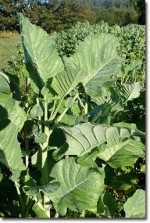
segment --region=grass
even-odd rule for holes
[[[13,56],[14,56],[18,53],[17,52],[16,44],[21,41],[20,36],[17,32],[0,32],[0,71],[3,67],[4,68],[8,65],[8,61],[12,60]]]

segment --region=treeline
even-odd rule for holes
[[[9,30],[17,30],[19,29],[17,17],[17,12],[21,12],[30,19],[31,22],[41,27],[45,30],[50,33],[54,31],[61,31],[71,27],[75,25],[78,21],[82,22],[87,21],[92,24],[102,21],[102,20],[106,22],[110,25],[118,24],[119,25],[126,25],[130,23],[137,23],[139,15],[138,11],[133,6],[129,0],[124,1],[118,0],[111,0],[111,2],[115,7],[109,7],[110,0],[106,0],[104,5],[104,0],[73,0],[75,1],[69,0],[13,0],[15,1],[9,0],[0,0],[0,31]],[[116,7],[115,4],[120,2],[120,7]],[[98,5],[98,2],[102,4],[103,5]]]
[[[112,7],[119,8],[127,7],[131,6],[132,2],[132,0],[80,0],[81,4],[83,4],[87,3],[91,5],[92,6],[101,7],[108,8]]]

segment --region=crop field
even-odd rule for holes
[[[135,25],[130,25],[123,27],[117,26],[111,26],[103,22],[93,25],[78,22],[74,27],[65,31],[48,35],[45,31],[33,24],[19,12],[19,21],[21,29],[21,44],[13,48],[7,57],[10,63],[2,62],[0,74],[0,216],[6,218],[59,218],[63,219],[86,218],[105,219],[146,218],[145,193],[146,195],[145,172],[145,84],[146,80],[145,69],[145,26]],[[4,39],[1,36],[0,40],[5,44],[8,39],[7,49],[11,48],[11,37]],[[13,41],[13,46],[20,40],[20,36],[16,35]],[[5,60],[5,50],[2,50],[1,58]],[[16,51],[15,57],[11,59],[11,55]]]

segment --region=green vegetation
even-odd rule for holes
[[[18,48],[18,55],[9,67],[0,72],[0,195],[1,199],[0,206],[0,213],[1,217],[32,218],[137,218],[145,218],[145,124],[145,31],[143,26],[133,25],[127,27],[111,26],[105,23],[98,24],[92,26],[88,23],[80,23],[66,32],[49,35],[39,27],[32,24],[23,14],[18,14],[21,31],[22,48]]]
[[[133,25],[129,25],[125,27],[121,27],[117,25],[113,26],[110,26],[106,23],[102,22],[98,24],[91,25],[87,22],[83,23],[78,22],[76,26],[65,32],[59,33],[56,38],[57,47],[59,51],[60,55],[65,55],[69,57],[74,53],[75,53],[78,47],[79,42],[84,40],[87,36],[93,33],[94,34],[108,33],[112,34],[118,38],[119,44],[117,49],[119,54],[123,60],[122,65],[123,63],[123,74],[121,78],[121,83],[128,81],[132,82],[138,80],[145,82],[145,55],[146,51],[145,44],[145,26]]]
[[[0,35],[0,56],[1,60],[0,65],[0,69],[1,69],[7,66],[8,65],[8,61],[12,61],[13,57],[12,59],[13,55],[15,57],[17,54],[16,44],[17,44],[21,41],[20,36],[17,32],[1,32]]]
[[[109,0],[105,1],[101,1],[73,0],[66,0],[56,1],[58,0],[50,1],[36,1],[30,0],[26,1],[22,0],[13,1],[9,0],[0,0],[0,31],[9,30],[19,30],[17,19],[17,12],[22,12],[25,16],[29,18],[31,22],[41,27],[49,33],[56,31],[61,31],[70,28],[75,25],[78,21],[82,22],[89,21],[90,24],[92,24],[103,21],[108,23],[109,25],[113,25],[117,24],[122,26],[131,23],[138,23],[139,17],[144,16],[144,13],[141,13],[141,8],[133,5],[131,0],[115,0],[111,1]]]
[[[136,10],[137,10],[139,15],[138,19],[138,23],[144,25],[146,21],[146,4],[144,0],[133,0],[132,3],[132,4]]]

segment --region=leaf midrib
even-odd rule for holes
[[[96,74],[102,70],[109,62],[117,57],[117,55],[115,55],[115,56],[110,59],[110,60],[103,64],[104,65],[100,68],[91,76],[90,77],[87,81],[84,82],[84,86],[86,86],[91,79],[95,76],[96,76]],[[89,75],[88,74],[88,76],[89,76]]]
[[[35,53],[35,51],[33,47],[33,44],[30,30],[30,26],[27,26],[27,28],[29,36],[30,42],[30,46],[32,50],[35,60],[35,63],[37,67],[38,72],[40,75],[41,78],[42,76],[42,72],[40,68],[40,64],[37,59],[37,57]],[[31,59],[32,57],[29,50],[27,50],[29,48],[25,46],[28,44],[24,43],[26,42],[24,41],[23,40],[24,44],[24,45],[30,57]],[[23,36],[24,39],[25,40],[24,35]]]
[[[89,177],[87,178],[83,181],[79,183],[74,187],[72,188],[68,191],[66,192],[68,193],[63,194],[63,195],[60,199],[60,200],[66,196],[68,194],[77,188],[81,185],[85,183],[85,182],[89,180]],[[62,191],[62,190],[61,189],[61,191]]]
[[[131,100],[132,97],[130,96],[134,95],[133,92],[136,91],[136,90],[138,86],[133,85],[135,86],[134,87],[132,91],[126,100],[126,102],[130,100]],[[139,91],[138,92],[139,94]]]

